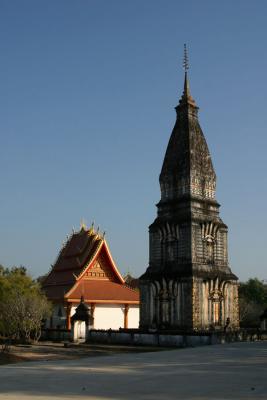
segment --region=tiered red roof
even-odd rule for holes
[[[103,236],[95,232],[93,228],[87,229],[83,226],[80,231],[72,234],[65,244],[60,252],[57,260],[51,271],[43,283],[43,288],[48,298],[53,301],[60,301],[79,302],[82,294],[86,302],[103,303],[126,303],[139,304],[139,293],[126,285],[113,260],[107,244]]]

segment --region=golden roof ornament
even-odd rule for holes
[[[82,218],[80,224],[80,230],[86,230],[87,228],[85,220]]]
[[[91,224],[91,225],[88,231],[88,235],[93,235],[94,233],[94,220]]]

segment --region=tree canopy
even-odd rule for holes
[[[41,330],[42,320],[50,315],[50,306],[45,296],[41,291],[39,284],[30,277],[25,267],[14,267],[10,269],[0,266],[0,333],[7,338],[25,341],[38,340],[40,336]]]
[[[252,278],[244,283],[240,283],[239,290],[239,297],[240,319],[240,325],[244,327],[252,327],[259,326],[259,317],[267,306],[267,285],[262,282],[256,278]]]
[[[260,305],[267,305],[267,288],[265,284],[261,281],[256,278],[252,279],[252,278],[245,283],[240,283],[239,295],[242,297],[246,298],[248,300]]]

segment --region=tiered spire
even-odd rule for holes
[[[184,45],[184,52],[183,67],[185,72],[184,85],[184,90],[178,105],[176,108],[177,116],[176,122],[169,141],[165,155],[160,177],[161,194],[163,201],[177,199],[186,195],[204,198],[214,199],[215,194],[216,178],[207,144],[198,120],[198,108],[194,100],[191,96],[189,87],[188,72],[189,67],[188,56],[186,45]]]

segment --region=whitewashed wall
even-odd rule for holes
[[[128,328],[137,328],[139,327],[139,323],[140,313],[139,306],[137,305],[131,305],[129,309],[128,316]]]
[[[94,323],[94,329],[118,329],[124,327],[124,305],[110,304],[95,304]],[[128,328],[139,328],[139,305],[130,305],[128,313]],[[76,306],[71,307],[71,317],[75,312]]]
[[[124,304],[121,305],[117,304],[95,304],[94,325],[94,329],[115,329],[124,328]],[[66,310],[63,304],[56,304],[53,308],[52,320],[53,322],[53,328],[60,327],[65,327],[66,321]],[[128,328],[139,328],[139,305],[130,305],[128,313]],[[73,316],[78,305],[71,308],[71,316]],[[50,319],[47,319],[45,324],[46,328],[50,328]],[[61,312],[62,316],[59,316],[59,308],[61,308]]]
[[[94,319],[94,329],[116,329],[123,328],[124,326],[124,306],[118,305],[105,305],[97,304],[95,308]]]

